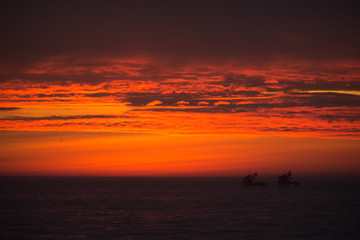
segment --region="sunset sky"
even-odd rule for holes
[[[240,176],[256,171],[261,175],[278,175],[290,169],[298,175],[360,175],[360,16],[355,1],[344,1],[333,3],[326,1],[263,1],[227,1],[84,1],[10,1],[1,4],[0,75],[0,175],[97,176]]]

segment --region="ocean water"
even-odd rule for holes
[[[360,239],[360,179],[296,179],[303,183],[298,187],[278,187],[273,179],[264,179],[269,184],[265,187],[255,186],[242,187],[240,178],[83,178],[30,177],[1,177],[0,182],[0,239],[183,239],[353,239]]]

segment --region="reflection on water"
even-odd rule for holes
[[[303,185],[299,187],[279,187],[270,181],[267,187],[242,187],[240,178],[200,178],[196,179],[182,178],[24,178],[1,178],[0,204],[0,236],[4,239],[242,239],[359,239],[360,202],[359,181],[341,180],[302,180]]]

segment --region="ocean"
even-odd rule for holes
[[[277,186],[275,179],[264,179],[268,186],[241,186],[241,178],[128,178],[94,177],[0,177],[0,239],[127,239],[131,240],[146,239],[293,239],[360,239],[360,179],[323,179],[297,178],[303,185],[296,187]]]

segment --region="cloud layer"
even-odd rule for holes
[[[360,50],[359,17],[355,7],[350,2],[333,4],[328,2],[295,3],[260,1],[260,5],[249,1],[221,4],[190,2],[153,4],[145,1],[137,3],[110,1],[105,3],[95,1],[87,2],[77,1],[70,3],[37,1],[23,4],[9,3],[3,4],[0,24],[5,34],[0,40],[1,55],[0,60],[0,120],[2,129],[38,130],[56,128],[87,130],[142,132],[226,133],[289,133],[333,136],[342,135],[359,136],[360,82]],[[80,105],[87,109],[85,114],[75,111]],[[125,110],[118,110],[113,106],[118,106]],[[67,108],[76,113],[69,114]]]

